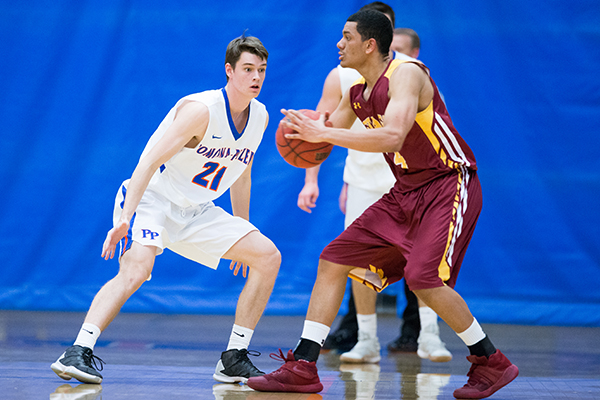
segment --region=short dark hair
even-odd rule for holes
[[[417,33],[413,29],[409,28],[397,28],[395,29],[394,30],[394,34],[401,34],[409,36],[411,40],[411,45],[412,49],[420,49],[420,39]]]
[[[391,6],[387,4],[380,1],[377,1],[370,3],[360,8],[359,11],[370,10],[374,10],[379,11],[389,16],[393,27],[395,26],[395,13]]]
[[[357,22],[357,30],[360,35],[363,42],[372,38],[376,41],[380,53],[385,56],[389,55],[390,46],[393,38],[393,29],[389,19],[381,12],[373,10],[362,10],[352,15],[346,20],[349,22]]]
[[[269,53],[268,52],[262,43],[258,38],[251,36],[246,36],[245,33],[239,37],[231,41],[227,46],[225,58],[225,64],[229,63],[232,67],[234,69],[243,52],[248,52],[257,56],[263,60],[267,61]]]

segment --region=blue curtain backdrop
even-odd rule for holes
[[[281,270],[266,314],[305,314],[320,250],[342,230],[343,218],[337,207],[345,150],[337,148],[321,168],[319,205],[310,216],[296,207],[297,195],[303,185],[304,171],[287,165],[279,156],[273,143],[281,108],[315,108],[326,74],[338,63],[336,45],[346,18],[368,1],[249,0],[244,2],[128,0],[0,1],[0,309],[86,311],[96,291],[118,271],[118,261],[100,259],[101,245],[110,226],[114,196],[121,181],[129,177],[147,140],[172,105],[183,95],[225,86],[224,51],[228,42],[245,31],[261,39],[270,52],[266,83],[259,99],[268,106],[271,121],[254,162],[251,221],[277,244],[283,255]],[[594,0],[548,2],[431,0],[415,2],[390,1],[397,13],[396,26],[412,27],[422,36],[421,56],[445,96],[453,121],[477,155],[484,194],[484,208],[456,287],[482,322],[600,326],[600,73],[600,3]],[[153,277],[125,305],[124,312],[232,313],[245,279],[233,276],[225,261],[216,272],[166,251],[156,262]],[[217,203],[229,209],[228,195]]]

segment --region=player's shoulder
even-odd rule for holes
[[[199,102],[204,104],[209,107],[212,105],[223,101],[223,96],[220,90],[207,90],[205,91],[191,94],[184,97],[179,101]]]

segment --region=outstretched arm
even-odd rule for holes
[[[148,153],[140,160],[133,173],[129,183],[126,197],[120,219],[108,233],[104,243],[101,256],[106,259],[113,258],[117,244],[127,233],[131,219],[153,175],[158,168],[172,157],[194,137],[201,140],[206,130],[209,120],[209,110],[204,104],[196,102],[188,102],[183,104],[177,113],[173,122],[164,135]]]

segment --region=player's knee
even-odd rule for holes
[[[255,249],[256,253],[252,258],[254,259],[249,262],[250,268],[258,272],[262,275],[275,278],[279,270],[279,267],[281,263],[281,254],[275,245],[268,239],[263,242]]]
[[[151,267],[142,263],[130,263],[127,265],[121,267],[120,274],[124,282],[125,288],[127,292],[133,292],[139,288],[149,277],[151,273]]]

